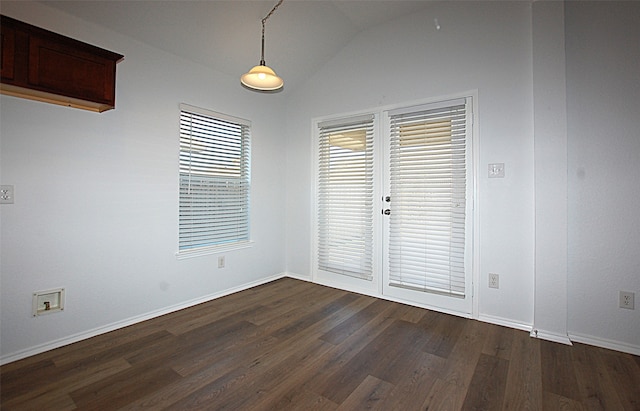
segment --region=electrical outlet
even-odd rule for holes
[[[619,296],[619,304],[620,308],[622,308],[634,310],[634,301],[635,293],[632,292],[620,291]]]
[[[225,266],[225,256],[219,256],[218,259],[218,268],[224,268]]]
[[[489,273],[489,288],[493,288],[498,289],[499,287],[499,275],[494,273]]]
[[[0,204],[13,204],[14,202],[14,186],[12,185],[1,185],[0,188]]]

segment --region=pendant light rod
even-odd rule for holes
[[[265,24],[267,20],[275,11],[282,3],[285,0],[279,0],[278,2],[272,9],[262,20],[262,33],[261,52],[261,56],[260,65],[266,65],[265,62],[264,55],[265,33]]]
[[[261,58],[259,65],[253,67],[246,73],[241,76],[240,80],[242,85],[250,89],[257,91],[265,91],[267,92],[280,90],[283,86],[284,82],[271,68],[266,65],[264,57],[265,39],[265,24],[267,20],[283,2],[283,0],[279,0],[275,6],[271,10],[262,20]]]

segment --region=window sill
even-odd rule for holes
[[[249,248],[253,246],[254,242],[252,241],[244,241],[226,245],[218,245],[206,247],[200,247],[196,249],[178,251],[176,254],[176,258],[180,260],[184,259],[197,257],[215,254],[219,254],[225,252]]]

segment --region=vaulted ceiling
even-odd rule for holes
[[[50,1],[46,0],[44,4],[174,54],[205,65],[224,73],[238,77],[260,61],[261,21],[276,4],[277,0],[246,1],[242,0],[224,1],[194,1],[190,0],[154,1]],[[429,1],[381,0],[286,0],[266,22],[265,60],[285,81],[285,90],[295,88],[308,75],[314,72],[329,60],[360,32],[378,24],[421,10],[429,5]]]

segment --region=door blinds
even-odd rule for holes
[[[373,128],[374,118],[372,114],[338,121],[324,122],[319,124],[318,238],[318,269],[359,278],[372,279],[373,273]]]
[[[466,159],[467,112],[466,103],[463,99],[454,101],[399,110],[390,112],[390,178],[391,212],[389,224],[389,275],[390,285],[430,292],[463,297],[465,292],[465,269],[464,265],[465,245]]]
[[[179,213],[179,250],[184,251],[196,248],[225,245],[249,240],[250,143],[250,123],[245,120],[235,118],[185,105],[181,105],[180,128],[180,190]]]

